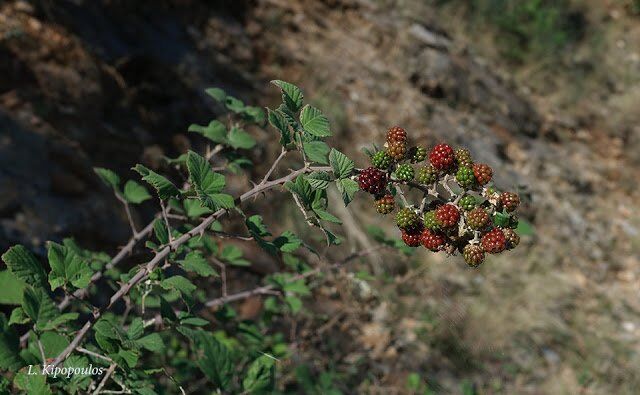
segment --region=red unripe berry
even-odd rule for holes
[[[488,183],[491,179],[493,174],[491,167],[485,164],[473,164],[473,172],[476,179],[479,185],[484,185]]]
[[[387,133],[387,142],[390,144],[397,142],[401,142],[405,143],[407,140],[407,135],[406,131],[402,127],[396,126],[394,126],[389,129]]]
[[[407,246],[412,247],[419,247],[421,244],[421,229],[417,228],[412,228],[404,230],[406,229],[401,230],[401,235],[402,239]]]
[[[445,239],[443,236],[428,229],[424,229],[421,234],[420,240],[423,246],[428,249],[432,251],[436,251],[440,249],[445,243]]]
[[[455,158],[455,156],[453,148],[447,144],[442,143],[435,146],[431,151],[429,155],[429,161],[436,169],[441,170],[447,169],[453,166]]]
[[[460,214],[458,209],[452,204],[446,204],[437,208],[435,216],[438,223],[443,227],[451,227],[455,226],[458,222],[460,218]]]
[[[358,181],[360,189],[361,189],[375,195],[381,194],[385,189],[388,181],[387,174],[373,167],[369,167],[369,168],[362,170],[358,177]]]
[[[504,192],[499,196],[499,200],[502,205],[508,212],[512,212],[513,211],[517,208],[520,203],[520,199],[518,195],[516,193],[510,192]]]
[[[485,254],[482,247],[476,244],[467,244],[463,250],[463,255],[464,259],[468,265],[472,267],[476,267],[480,265],[484,260]]]
[[[491,253],[499,253],[505,250],[506,246],[506,239],[505,235],[502,230],[498,228],[494,228],[494,229],[487,233],[482,237],[481,242],[482,247],[486,252]]]

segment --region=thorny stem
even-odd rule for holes
[[[109,362],[113,362],[113,361],[110,357],[91,351],[82,347],[78,347],[76,350],[79,352],[98,358],[105,360]]]
[[[117,366],[117,364],[116,363],[112,363],[109,367],[103,378],[96,389],[93,393],[95,395],[100,393],[102,389],[106,384],[106,383],[115,370]]]
[[[115,195],[118,200],[123,204],[128,221],[131,229],[134,236],[138,234],[138,232],[135,226],[132,216],[129,204],[128,203],[117,191]]]
[[[283,147],[282,146],[280,155],[278,156],[262,180],[259,185],[261,185],[265,183],[276,168],[281,160],[286,156],[287,152],[287,150]]]

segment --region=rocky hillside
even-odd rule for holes
[[[234,6],[191,0],[131,4],[121,1],[2,2],[0,11],[0,250],[17,241],[42,249],[43,241],[71,234],[87,246],[114,246],[126,239],[127,225],[118,205],[96,182],[91,166],[106,166],[124,173],[138,160],[153,168],[162,167],[162,155],[174,155],[197,143],[184,133],[189,123],[203,123],[216,113],[201,91],[207,86],[220,86],[241,98],[269,105],[274,97],[267,81],[274,78],[288,79],[304,88],[307,96],[330,115],[335,133],[334,141],[364,164],[366,157],[357,150],[380,139],[387,127],[399,123],[427,145],[443,140],[469,147],[476,157],[499,171],[498,187],[517,188],[526,199],[523,215],[535,227],[535,235],[525,237],[523,248],[476,271],[424,257],[422,266],[412,267],[388,283],[375,283],[375,301],[350,300],[343,309],[354,312],[366,305],[369,313],[351,312],[327,333],[355,336],[356,341],[338,350],[316,345],[316,352],[332,351],[336,370],[355,371],[353,382],[363,392],[383,388],[382,393],[401,390],[410,371],[447,392],[458,392],[460,381],[469,380],[488,393],[630,393],[640,382],[635,366],[640,356],[640,261],[638,202],[640,174],[635,128],[609,122],[603,114],[561,112],[546,104],[544,93],[524,89],[501,62],[473,55],[473,40],[449,29],[435,9],[419,1],[385,2],[358,0],[266,0],[233,2]],[[371,206],[363,202],[353,214],[359,223],[379,223]]]

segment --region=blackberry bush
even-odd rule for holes
[[[464,148],[459,148],[455,150],[455,158],[456,162],[459,167],[463,167],[472,168],[473,163],[470,151],[468,149]]]
[[[480,230],[487,226],[490,221],[489,215],[485,209],[481,207],[477,207],[469,212],[466,218],[467,224],[471,229],[476,230]]]
[[[504,192],[500,194],[499,199],[500,204],[504,207],[506,211],[511,212],[515,210],[519,206],[520,202],[519,196],[515,193],[509,192]]]
[[[412,247],[419,247],[421,244],[422,229],[418,228],[414,228],[410,229],[401,229],[401,237],[403,241],[407,246]]]

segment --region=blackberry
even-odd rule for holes
[[[484,260],[485,254],[482,247],[476,244],[469,244],[464,247],[463,251],[463,255],[464,259],[468,265],[472,267],[476,267],[480,265]]]
[[[518,245],[520,241],[520,237],[516,232],[515,230],[511,229],[507,228],[509,229],[503,229],[503,232],[505,236],[506,240],[506,248],[510,250],[514,248]]]
[[[400,161],[405,158],[407,151],[406,142],[400,141],[389,143],[387,150],[388,155],[395,161]]]
[[[421,146],[417,146],[412,148],[409,150],[409,157],[412,163],[416,163],[421,162],[425,160],[428,154],[427,149]]]
[[[432,230],[436,230],[440,228],[440,227],[436,218],[436,210],[432,210],[427,212],[423,215],[424,223],[425,228]]]
[[[445,243],[445,239],[443,236],[428,229],[424,229],[421,234],[420,239],[421,242],[424,247],[432,251],[436,251],[440,249]]]
[[[438,173],[436,169],[431,165],[426,166],[422,167],[418,170],[417,177],[417,181],[422,184],[431,184],[435,183],[438,179]]]
[[[460,148],[456,150],[454,155],[457,163],[459,167],[464,167],[471,168],[473,164],[471,154],[469,150],[464,148]]]
[[[475,177],[472,168],[462,166],[458,168],[455,178],[459,185],[465,188],[470,188],[475,182]]]
[[[412,247],[419,247],[421,244],[421,229],[411,229],[405,230],[401,230],[401,235],[402,239],[407,246]]]
[[[399,180],[408,181],[413,179],[414,175],[414,170],[412,166],[408,164],[402,164],[397,167],[396,171],[396,175]]]
[[[499,201],[502,206],[507,210],[505,211],[511,212],[515,210],[518,206],[520,204],[520,200],[519,196],[515,193],[511,192],[503,192],[499,197]]]
[[[475,197],[470,195],[466,195],[460,199],[458,203],[460,207],[467,211],[471,210],[476,207],[477,203]]]
[[[377,151],[371,158],[372,165],[377,168],[380,169],[384,170],[388,168],[391,164],[392,163],[392,159],[387,152],[383,151]]]
[[[457,208],[452,204],[444,204],[437,208],[435,216],[437,221],[440,226],[445,227],[451,227],[455,226],[458,222],[460,218],[460,214]]]
[[[386,173],[383,172],[373,167],[369,167],[369,168],[362,170],[358,177],[358,181],[360,189],[375,195],[381,194],[386,187],[388,181]]]
[[[406,130],[401,127],[397,126],[393,126],[395,127],[390,128],[387,133],[387,142],[390,144],[397,142],[401,142],[406,143],[407,139],[407,135]]]
[[[420,226],[420,219],[417,213],[411,208],[405,207],[398,211],[396,215],[396,222],[398,227],[402,229],[415,229]]]
[[[506,239],[505,235],[502,230],[498,228],[494,228],[494,229],[484,235],[481,240],[481,245],[485,252],[492,253],[499,253],[505,250],[506,246]]]
[[[386,215],[387,214],[391,213],[394,209],[395,205],[395,201],[393,196],[389,194],[388,194],[375,201],[375,206],[378,213]]]
[[[429,155],[430,162],[435,168],[439,170],[443,170],[451,168],[454,163],[454,152],[451,146],[447,144],[442,143],[435,146],[431,151]]]
[[[467,215],[466,219],[468,224],[471,229],[475,230],[479,230],[483,228],[488,224],[490,219],[489,215],[485,209],[479,207],[470,211]]]
[[[491,167],[485,164],[474,164],[472,167],[475,178],[479,185],[484,185],[488,183],[491,179],[493,173]]]

